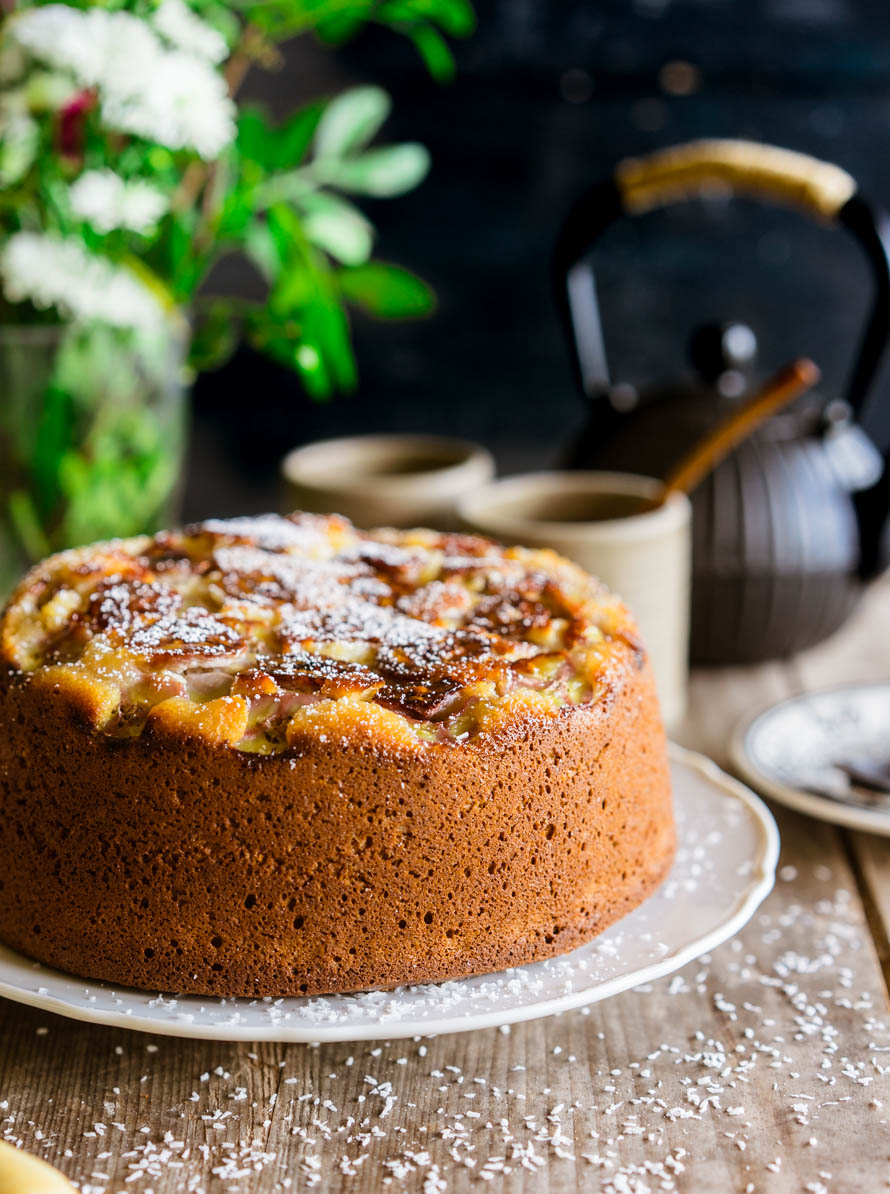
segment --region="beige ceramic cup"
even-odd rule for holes
[[[460,505],[461,521],[470,529],[508,543],[551,548],[573,560],[598,577],[623,598],[638,620],[653,666],[665,724],[675,726],[682,718],[686,705],[691,555],[691,506],[684,494],[671,497],[665,504],[656,505],[663,487],[654,479],[628,474],[604,472],[552,472],[527,474],[493,482],[464,498]]]
[[[459,523],[457,507],[460,498],[488,482],[494,475],[494,460],[483,447],[460,439],[410,434],[384,434],[332,439],[311,444],[288,453],[282,464],[287,508],[319,513],[341,512],[359,526],[429,526],[439,529],[455,529]]]

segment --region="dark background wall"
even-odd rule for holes
[[[623,156],[706,135],[751,137],[804,150],[846,166],[866,191],[890,205],[890,3],[879,0],[478,0],[479,32],[457,48],[458,77],[446,88],[429,81],[409,44],[382,31],[367,31],[344,51],[332,52],[304,38],[290,49],[286,68],[273,77],[251,76],[245,92],[283,114],[297,103],[359,81],[376,81],[391,91],[396,105],[384,137],[423,140],[433,153],[432,175],[418,191],[400,199],[366,204],[380,232],[378,255],[414,268],[432,283],[440,299],[436,316],[419,323],[383,325],[357,318],[355,336],[361,379],[357,393],[322,405],[307,400],[293,377],[247,352],[198,383],[187,517],[275,506],[277,462],[287,448],[318,437],[373,430],[430,430],[487,441],[507,470],[553,465],[584,417],[550,299],[547,264],[558,224],[573,198]],[[808,223],[797,214],[740,201],[696,203],[614,228],[597,251],[601,300],[613,377],[640,383],[684,374],[689,331],[707,318],[744,318],[760,336],[760,371],[767,374],[798,353],[812,355],[824,369],[824,390],[841,394],[869,296],[869,276],[856,248],[843,233]],[[865,419],[877,439],[890,444],[890,372],[884,371]]]

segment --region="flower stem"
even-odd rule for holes
[[[258,59],[268,55],[269,48],[261,33],[249,24],[243,30],[241,37],[226,64],[224,74],[229,94],[232,98],[236,96],[253,62]],[[179,187],[173,197],[172,206],[175,211],[186,211],[196,202],[213,170],[214,165],[199,161],[190,164],[186,169]]]

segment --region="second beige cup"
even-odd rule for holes
[[[637,618],[653,666],[665,724],[675,726],[682,717],[686,705],[691,553],[691,508],[687,497],[678,494],[660,505],[661,484],[653,479],[622,473],[596,472],[554,472],[522,475],[493,482],[464,497],[459,506],[462,521],[470,529],[511,544],[551,548],[581,565],[621,596]]]
[[[458,527],[457,500],[490,480],[494,473],[494,460],[482,446],[455,438],[410,434],[382,434],[340,438],[316,442],[290,452],[282,462],[286,508],[319,513],[341,513],[364,528],[383,525],[426,526],[449,530]]]

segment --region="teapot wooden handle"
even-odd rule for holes
[[[712,139],[678,145],[638,158],[628,159],[578,197],[563,222],[554,249],[551,268],[557,310],[571,350],[575,374],[582,392],[593,400],[610,391],[611,383],[599,312],[594,273],[589,255],[605,231],[615,222],[662,205],[693,199],[720,189],[731,195],[742,193],[764,200],[789,204],[808,214],[847,229],[866,252],[874,283],[874,298],[845,394],[855,415],[860,412],[890,336],[890,216],[862,195],[852,177],[840,167],[792,150],[745,141]]]
[[[626,159],[617,166],[614,177],[625,212],[635,215],[677,202],[716,193],[741,194],[792,206],[817,219],[832,221],[857,190],[854,178],[839,166],[796,151],[743,140],[707,139],[694,141],[655,152],[644,157]]]
[[[662,502],[675,493],[691,493],[711,471],[739,444],[749,436],[768,418],[786,406],[803,392],[817,384],[820,377],[820,371],[813,361],[807,358],[801,358],[784,367],[763,387],[734,410],[728,416],[692,447],[665,479]]]

